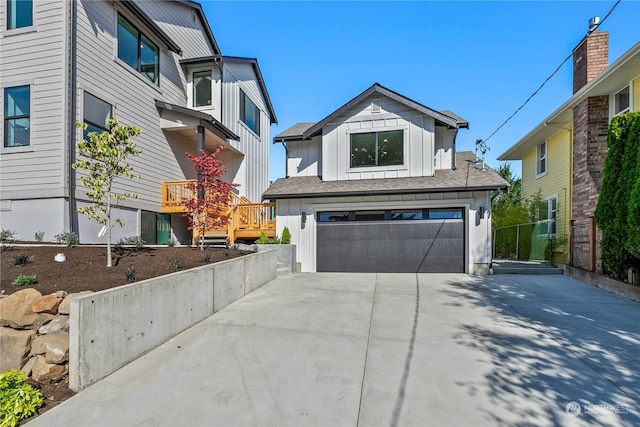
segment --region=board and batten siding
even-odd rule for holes
[[[67,33],[65,24],[68,18],[68,2],[61,0],[34,1],[34,26],[29,29],[6,30],[6,1],[0,2],[0,116],[4,117],[4,88],[30,84],[31,109],[30,114],[30,145],[26,147],[0,147],[0,189],[2,200],[17,200],[35,198],[53,198],[66,196],[66,146],[65,139],[67,122],[66,115],[66,79]],[[0,135],[4,135],[4,119],[0,125]]]
[[[405,105],[389,98],[372,95],[323,128],[322,145],[322,175],[324,181],[433,176],[434,172],[434,152],[435,122],[432,117],[420,115],[416,111]],[[391,130],[403,130],[404,165],[381,167],[368,167],[350,168],[350,133],[389,131]],[[380,112],[372,112],[372,102],[379,99],[381,106]]]
[[[141,129],[141,134],[133,139],[142,153],[139,157],[130,158],[129,162],[135,173],[140,175],[140,179],[123,179],[115,183],[116,191],[137,193],[140,198],[126,200],[124,206],[160,212],[162,181],[185,179],[184,162],[177,158],[184,154],[185,148],[170,144],[160,127],[159,113],[155,105],[155,99],[186,106],[185,79],[179,64],[179,58],[158,40],[150,30],[123,9],[116,9],[113,2],[102,1],[78,2],[77,31],[77,103],[76,116],[78,121],[83,121],[83,92],[89,92],[114,106],[114,114],[122,125],[133,125]],[[160,48],[160,85],[156,86],[130,66],[117,58],[117,16],[118,10]],[[84,190],[79,180],[83,171],[77,171],[76,198],[85,199]],[[82,133],[79,129],[76,136],[78,140],[82,140]]]
[[[236,181],[239,185],[236,189],[240,195],[246,197],[255,203],[260,201],[269,184],[270,119],[264,99],[251,64],[239,62],[224,62],[223,66],[222,79],[222,123],[240,137],[240,141],[231,141],[231,145],[244,155],[243,159],[236,156],[229,160],[242,163],[226,164],[228,168],[236,171]],[[241,122],[239,113],[240,105],[240,88],[253,101],[260,111],[260,135],[257,135]]]
[[[572,168],[571,163],[572,129],[563,130],[555,133],[547,139],[547,171],[546,175],[536,178],[536,169],[537,149],[530,150],[522,159],[522,198],[530,198],[536,195],[539,190],[543,199],[552,196],[557,196],[558,236],[568,235],[568,225],[571,213],[571,185],[572,181],[571,172]]]
[[[215,54],[214,50],[206,36],[205,28],[199,18],[195,9],[189,6],[176,1],[139,1],[135,3],[151,18],[152,18],[163,31],[180,47],[183,52],[182,59],[207,57]]]
[[[320,176],[322,169],[322,139],[319,135],[308,140],[302,141],[290,141],[286,143],[287,147],[287,173],[289,177],[314,176]]]

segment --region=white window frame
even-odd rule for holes
[[[5,23],[1,30],[3,36],[9,36],[37,31],[36,18],[36,11],[37,1],[32,1],[32,24],[29,26],[21,27],[10,29],[7,28],[9,19],[8,14],[8,0],[0,0],[4,2]]]
[[[539,234],[539,236],[549,236],[553,238],[557,237],[558,221],[558,195],[554,194],[546,197],[542,199],[542,202],[545,203],[547,211],[546,220],[538,220],[541,221],[546,221],[550,219],[555,219],[555,229],[553,233],[549,233],[548,230],[549,223],[547,221],[547,232]],[[555,209],[552,208],[552,201],[555,200]],[[540,212],[538,212],[537,214],[539,219]]]
[[[610,96],[610,117],[626,113],[632,111],[633,101],[633,97],[632,82],[630,82]],[[626,108],[616,112],[616,99],[617,95],[621,93],[624,89],[627,89],[629,93],[629,104]]]
[[[213,65],[212,66],[188,68],[187,83],[188,97],[187,101],[190,109],[201,111],[202,110],[215,110],[214,104],[217,102],[214,95],[216,91],[215,86],[216,85],[215,76]],[[194,96],[194,84],[193,77],[194,73],[198,73],[208,71],[211,73],[211,105],[207,106],[203,106],[197,107],[194,105],[195,101]]]
[[[546,175],[548,170],[548,144],[546,140],[536,147],[536,178],[542,177]],[[544,160],[544,169],[545,170],[541,171],[541,161]],[[541,149],[544,145],[544,155],[541,155]]]

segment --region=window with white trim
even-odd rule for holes
[[[6,4],[7,30],[11,30],[21,28],[33,26],[33,0],[7,0]]]
[[[630,88],[631,87],[627,86],[621,90],[614,95],[614,112],[613,110],[614,115],[625,113],[630,111]]]
[[[212,73],[210,69],[205,71],[199,71],[193,72],[193,107],[207,107],[212,105]]]
[[[25,86],[8,87],[4,89],[4,147],[17,147],[30,145],[30,107],[31,102],[29,85],[23,85]]]
[[[547,147],[546,142],[541,143],[543,144],[538,145],[537,149],[536,162],[536,175],[539,176],[546,174],[547,170]]]
[[[537,235],[546,235],[555,236],[557,229],[557,206],[558,208],[557,196],[554,195],[543,199],[537,211],[537,217],[539,224],[537,227]]]

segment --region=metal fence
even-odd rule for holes
[[[555,264],[556,240],[556,232],[557,228],[556,220],[551,219],[535,222],[499,227],[493,229],[493,243],[492,254],[494,259],[503,259],[525,261],[548,261]]]

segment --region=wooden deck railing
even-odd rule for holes
[[[275,236],[276,225],[275,214],[275,203],[254,203],[245,197],[230,193],[229,203],[225,210],[230,219],[226,228],[208,230],[204,235],[220,235],[226,232],[228,244],[233,244],[236,239],[257,239],[264,230],[268,237]],[[195,182],[195,180],[184,180],[182,181],[163,181],[162,186],[162,213],[185,213],[186,209],[183,203],[184,198],[196,197],[188,186],[189,182]],[[193,235],[194,241],[200,236]]]

